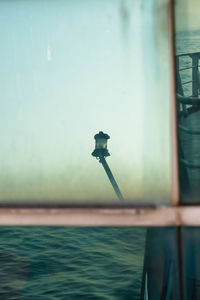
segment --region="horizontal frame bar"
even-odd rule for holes
[[[196,206],[190,206],[188,207],[167,207],[153,208],[149,207],[145,208],[141,207],[124,207],[108,208],[104,207],[100,208],[91,207],[81,208],[82,207],[58,208],[43,207],[37,208],[0,208],[0,225],[5,226],[9,225],[16,226],[80,226],[200,226],[200,207]]]

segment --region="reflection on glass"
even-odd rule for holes
[[[197,18],[200,12],[200,5],[199,1],[193,0],[177,0],[175,7],[175,14],[176,36],[175,40],[176,44],[176,85],[177,99],[178,121],[179,153],[180,187],[182,203],[199,203],[200,195],[200,125],[199,121],[200,113],[200,99],[199,95],[200,89],[200,77],[199,73],[200,57],[200,27]]]
[[[168,0],[83,0],[69,1],[33,0],[0,1],[0,33],[1,37],[0,58],[1,63],[0,80],[1,99],[0,108],[0,134],[1,138],[0,157],[0,203],[17,202],[36,203],[40,202],[89,203],[120,203],[103,171],[90,155],[93,149],[93,135],[102,130],[110,135],[109,151],[113,154],[107,159],[127,204],[134,202],[146,202],[169,203],[171,190],[170,147],[170,97],[171,93],[170,78],[170,65],[169,20]]]
[[[143,262],[145,243],[146,228],[118,227],[0,227],[0,277],[1,281],[0,288],[0,298],[12,300],[43,299],[62,299],[79,300],[77,299],[92,300],[128,300],[130,299],[139,300],[142,280]]]
[[[200,251],[199,253],[200,245],[200,228],[194,227],[190,227],[186,228],[186,227],[182,229],[182,236],[183,270],[183,276],[184,296],[184,300],[195,300],[200,299]]]

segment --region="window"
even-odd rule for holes
[[[109,135],[108,148],[110,155],[107,160],[123,196],[125,204],[149,203],[170,204],[171,192],[171,124],[170,120],[171,96],[171,69],[169,17],[167,0],[159,1],[151,0],[148,5],[139,1],[99,1],[72,1],[59,0],[29,1],[25,4],[23,0],[0,3],[2,45],[1,50],[2,69],[1,74],[1,92],[2,96],[1,111],[2,124],[0,130],[2,138],[1,158],[0,203],[13,204],[49,204],[56,205],[71,204],[76,205],[93,204],[115,205],[120,204],[102,167],[91,155],[94,149],[94,135],[101,131]],[[156,179],[157,189],[153,188]],[[158,24],[164,26],[161,30]],[[160,18],[155,17],[160,14]]]
[[[177,0],[173,3],[167,0],[103,1],[19,0],[0,2],[0,14],[2,45],[0,50],[1,68],[1,121],[0,129],[2,138],[0,188],[0,256],[1,264],[0,271],[1,281],[0,292],[2,299],[26,299],[30,297],[49,299],[162,299],[199,299],[198,241],[200,220],[198,174],[198,115],[199,83],[198,24],[195,17],[200,6],[195,0]],[[95,148],[93,136],[100,131],[106,132],[110,157],[105,159],[113,173],[115,181],[109,176],[112,183],[116,183],[122,194],[121,203],[115,194],[116,184],[111,185],[104,170],[100,155],[100,164],[90,155]],[[175,14],[175,37],[176,59],[173,55],[173,10]],[[176,138],[176,103],[178,115],[178,138]],[[176,84],[176,96],[173,90],[174,80]]]

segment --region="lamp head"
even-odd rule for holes
[[[110,156],[110,155],[107,149],[107,141],[110,137],[109,135],[102,132],[102,131],[98,131],[100,132],[94,136],[95,142],[95,148],[93,152],[92,151],[92,156],[97,157],[103,156],[105,157]]]

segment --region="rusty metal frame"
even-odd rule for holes
[[[170,35],[171,49],[171,68],[172,72],[171,73],[172,77],[171,84],[171,134],[172,138],[171,155],[172,160],[171,161],[171,171],[172,169],[171,178],[172,182],[171,201],[172,206],[176,206],[179,205],[179,199],[180,201],[179,192],[179,182],[178,177],[179,179],[178,168],[178,132],[177,128],[176,97],[175,75],[175,50],[174,29],[174,0],[169,0],[169,9],[170,25],[170,29],[171,37]]]
[[[200,226],[200,207],[193,206],[189,207],[162,207],[158,208],[144,207],[122,207],[124,208],[116,207],[71,207],[51,208],[53,207],[46,208],[42,207],[38,208],[18,207],[4,208],[0,208],[0,226],[5,226],[9,225],[16,226],[22,225],[23,226]]]

